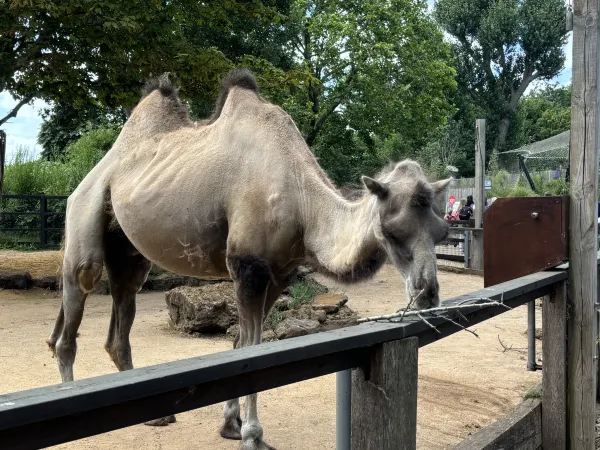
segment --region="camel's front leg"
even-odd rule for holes
[[[229,257],[228,262],[229,269],[235,284],[238,301],[238,305],[240,320],[240,334],[239,347],[261,344],[262,336],[262,324],[267,304],[267,292],[271,277],[270,268],[264,260],[252,257]],[[267,450],[272,448],[263,441],[263,430],[258,418],[257,407],[257,393],[246,396],[245,415],[241,428],[242,450]],[[222,436],[226,426],[235,425],[233,421],[237,419],[239,408],[237,401],[233,400],[227,403],[225,409],[225,423],[221,431]]]

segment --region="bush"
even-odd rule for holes
[[[35,159],[34,155],[25,147],[20,147],[13,159],[6,167],[4,183],[4,192],[12,194],[37,194],[44,193],[48,195],[60,195],[68,192],[69,180],[68,168],[63,164],[58,162]]]
[[[65,164],[69,166],[70,176],[70,181],[69,192],[75,189],[87,174],[102,158],[111,147],[119,134],[119,129],[112,127],[101,127],[88,132],[75,142],[67,147]]]
[[[38,194],[43,193],[47,195],[69,195],[111,147],[119,133],[119,129],[112,127],[103,127],[89,131],[78,140],[67,148],[67,153],[64,161],[49,161],[37,158],[26,148],[22,147],[18,149],[14,159],[6,166],[4,185],[5,192],[11,194]]]

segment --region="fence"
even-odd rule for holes
[[[64,222],[67,196],[48,196],[42,195],[0,195],[0,243],[12,245],[26,245],[38,248],[59,248],[64,230]]]
[[[4,172],[6,152],[6,133],[2,130],[0,130],[0,192],[2,192],[3,181],[4,177]]]
[[[25,449],[44,447],[74,440],[220,402],[233,398],[340,371],[353,369],[351,395],[351,427],[351,440],[352,448],[416,448],[417,353],[419,348],[461,330],[458,321],[470,326],[505,312],[505,308],[497,306],[474,306],[459,313],[447,313],[454,322],[438,317],[428,318],[428,322],[406,318],[400,323],[371,323],[184,360],[0,396],[0,441],[6,448]],[[565,437],[564,390],[565,373],[564,360],[565,285],[568,273],[562,271],[536,273],[446,301],[444,305],[464,305],[466,301],[483,297],[504,302],[507,306],[515,307],[545,296],[550,296],[550,301],[544,301],[544,397],[554,395],[544,403],[543,428],[549,438]],[[349,398],[343,398],[345,404],[350,404]]]
[[[449,222],[450,228],[447,239],[435,247],[436,251],[436,256],[438,260],[460,262],[464,263],[464,268],[470,268],[473,249],[471,244],[473,231],[476,230],[473,226],[473,220],[466,220],[464,221],[455,221]]]

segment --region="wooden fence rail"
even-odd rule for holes
[[[364,374],[376,376],[382,355],[398,353],[397,347],[383,348],[384,343],[417,337],[419,348],[462,329],[442,318],[430,318],[436,330],[419,320],[405,320],[401,323],[367,323],[351,327],[204,356],[4,395],[0,395],[0,441],[3,447],[14,449],[36,448],[58,444],[132,425],[152,419],[201,407],[249,394],[351,368],[361,368]],[[567,276],[564,271],[537,273],[445,301],[445,305],[458,304],[470,299],[483,297],[502,301],[511,308],[555,292],[557,287],[563,285]],[[414,448],[416,417],[411,431],[402,436],[390,436],[380,428],[382,421],[361,432],[361,439],[369,439],[364,433],[371,433],[372,442],[377,442],[375,437],[384,434],[395,444],[383,448]],[[504,307],[488,306],[462,310],[470,326],[505,312]],[[383,404],[371,405],[371,409],[379,407],[380,415],[399,413],[392,408],[404,408],[404,414],[413,414],[404,404],[408,394],[404,392],[401,399],[385,396]],[[354,377],[353,390],[365,375]],[[362,422],[353,415],[353,427]],[[408,395],[416,396],[414,385]],[[396,389],[389,392],[403,393],[403,389]],[[457,322],[462,319],[451,315]]]

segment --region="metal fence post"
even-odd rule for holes
[[[342,371],[336,373],[336,450],[350,450],[351,416],[351,369]]]
[[[536,357],[535,327],[536,322],[535,317],[535,300],[531,300],[527,305],[527,315],[528,325],[527,329],[528,345],[528,351],[527,370],[532,371],[537,370]]]
[[[470,244],[471,238],[471,234],[470,230],[465,229],[464,232],[464,241],[463,245],[464,259],[464,267],[466,268],[470,268],[471,264],[471,260],[470,255],[471,248]]]

